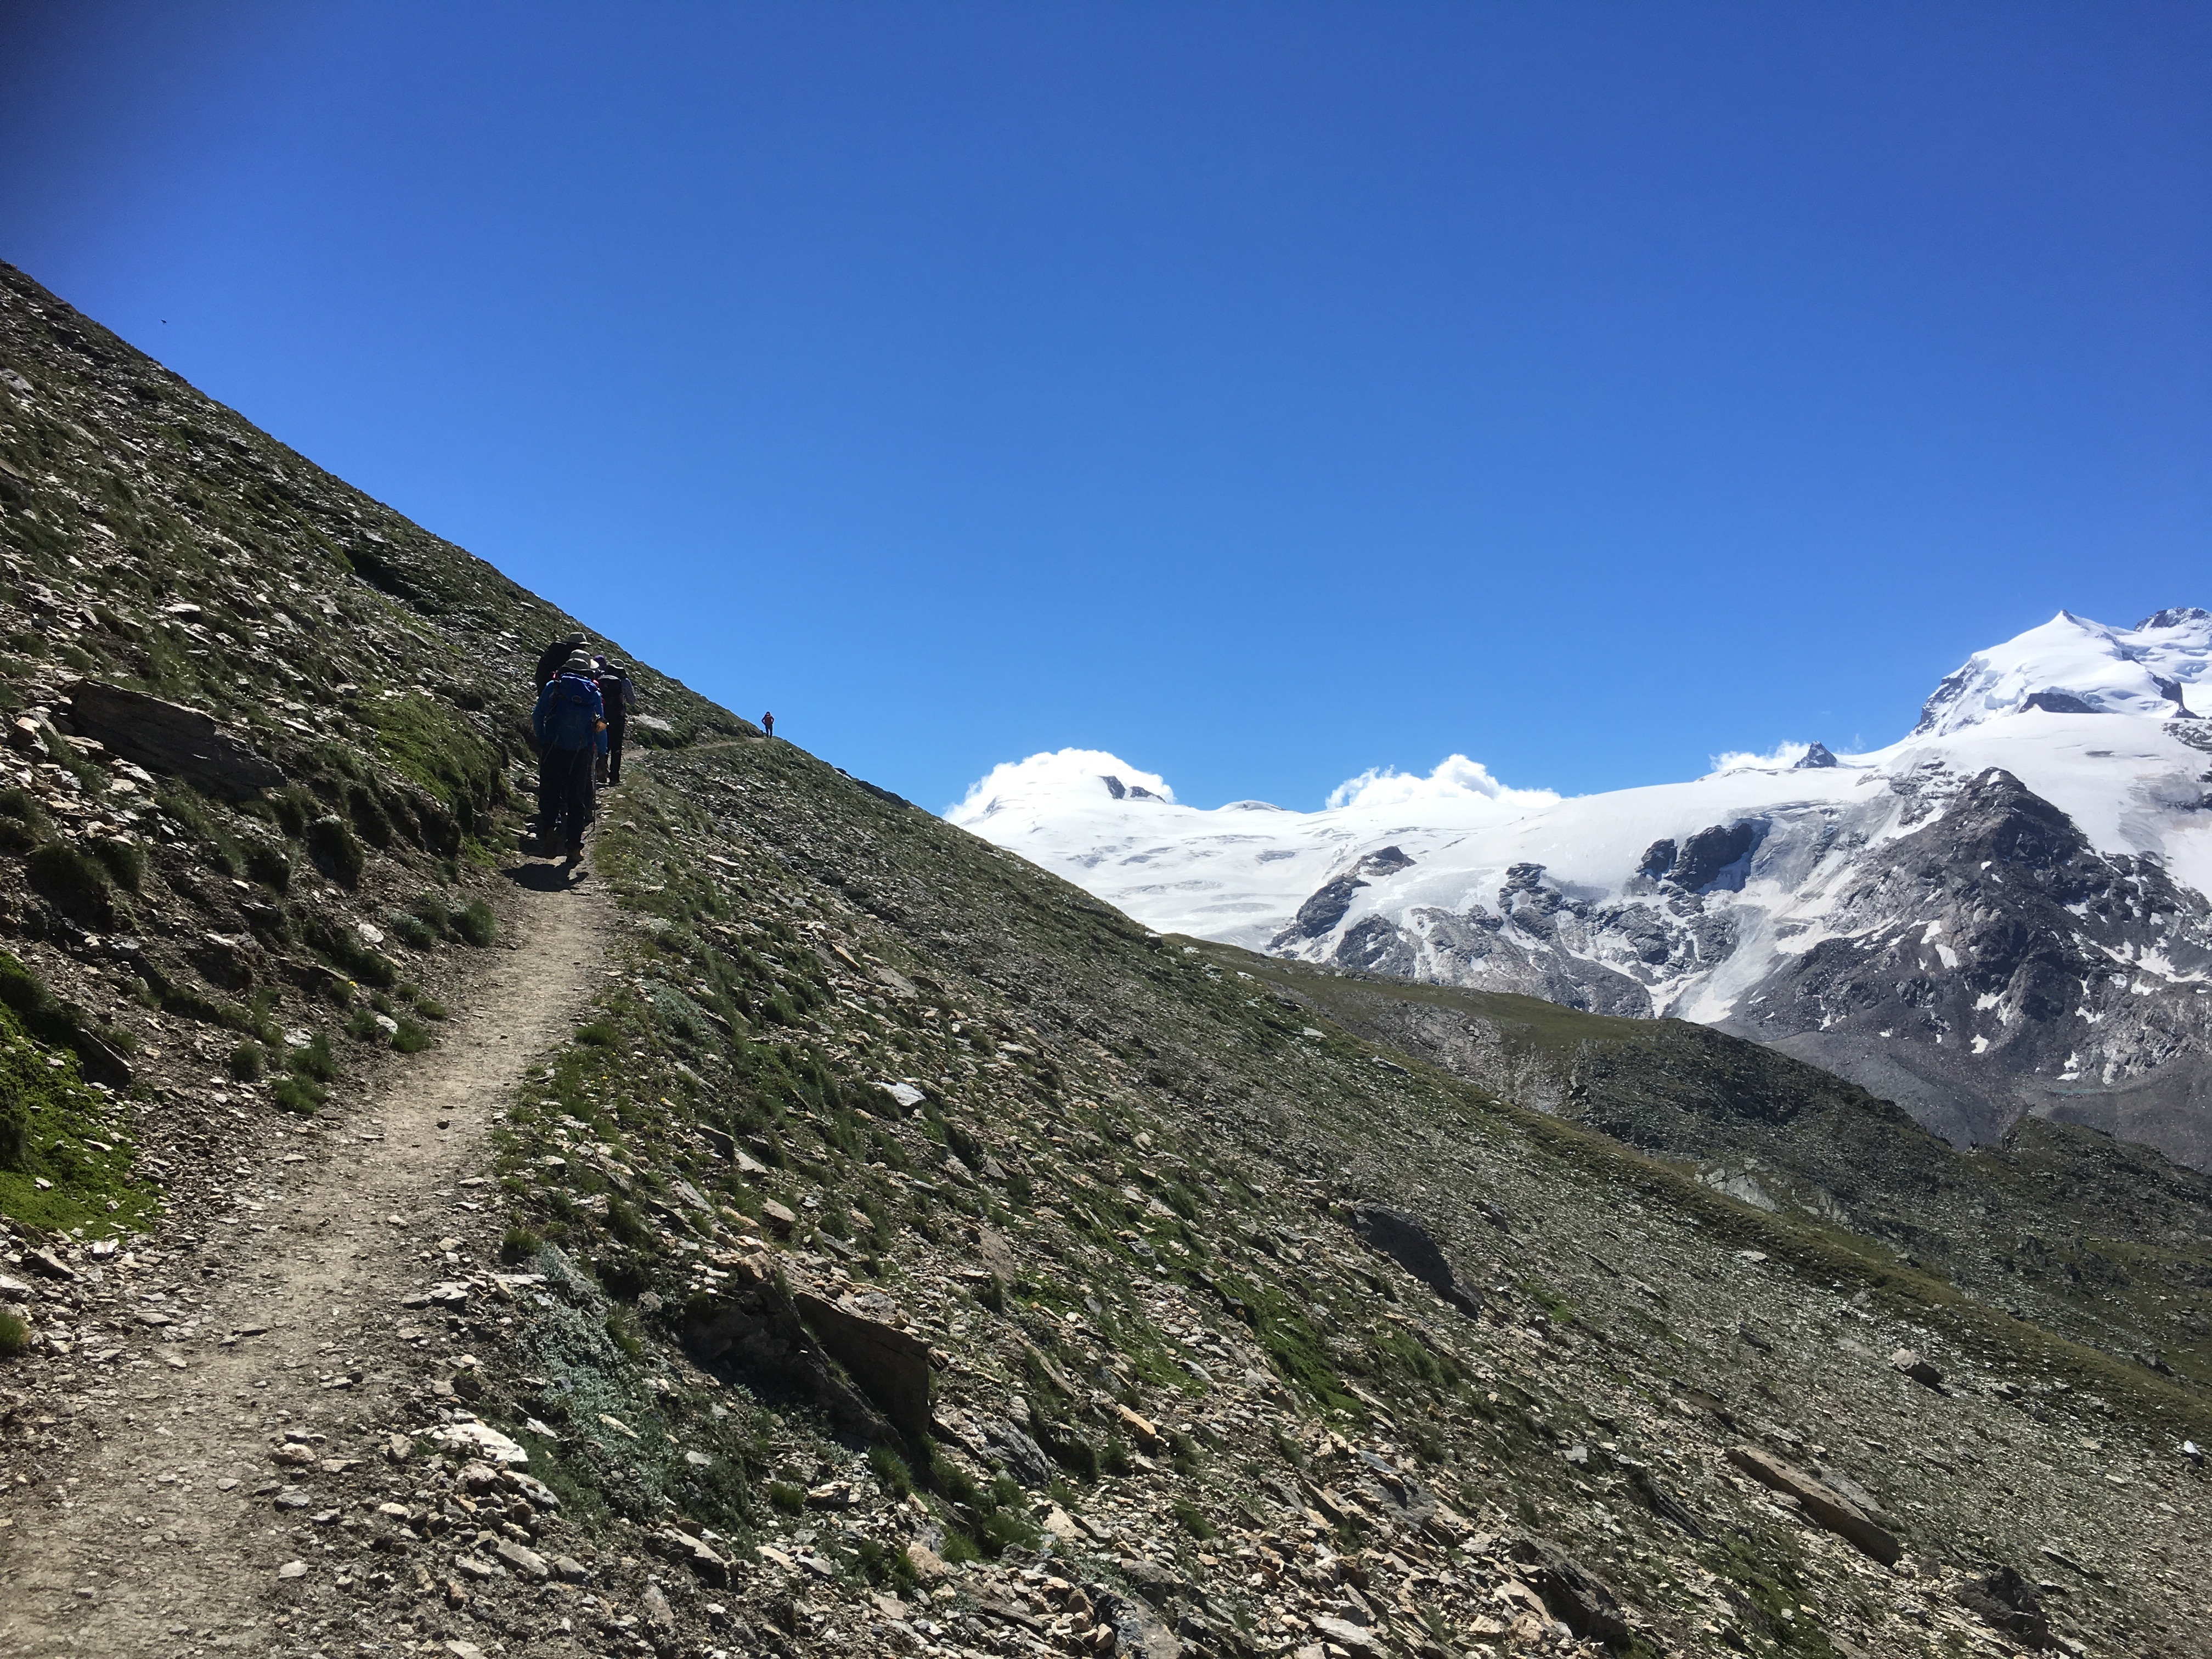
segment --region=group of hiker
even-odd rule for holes
[[[538,695],[532,717],[532,733],[538,748],[539,777],[537,837],[540,848],[572,867],[581,860],[584,833],[594,816],[598,785],[619,786],[626,721],[637,705],[627,666],[586,650],[586,636],[578,632],[554,641],[541,655],[537,666]]]
[[[534,834],[539,851],[573,867],[581,860],[583,836],[595,813],[597,787],[620,785],[626,722],[637,706],[629,666],[587,649],[587,635],[575,631],[556,640],[540,654],[536,669],[537,697],[532,725],[539,759],[538,803]],[[762,717],[765,735],[773,739],[775,718],[771,711]]]

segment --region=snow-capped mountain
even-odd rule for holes
[[[1763,1039],[1862,1082],[1960,1143],[1992,1139],[2025,1110],[2094,1123],[2201,1166],[2212,1164],[2212,611],[2180,608],[2121,630],[2066,614],[1973,658],[1937,687],[1911,735],[1863,755],[1793,744],[1771,757],[1735,756],[1697,781],[1576,798],[1505,787],[1478,764],[1455,756],[1426,778],[1376,772],[1350,781],[1316,813],[1245,800],[1208,810],[1179,805],[1166,782],[1103,752],[1068,750],[998,767],[949,815],[953,821],[1076,882],[1148,926],[1365,970],[1536,995],[1595,1012],[1689,1018]]]

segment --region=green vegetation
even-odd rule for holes
[[[466,943],[477,947],[488,947],[495,941],[497,932],[496,918],[489,904],[482,899],[472,901],[453,915],[454,929]]]
[[[348,889],[357,887],[365,867],[366,854],[362,845],[344,820],[333,814],[325,814],[307,824],[304,838],[308,853],[320,870]]]
[[[79,1081],[75,1057],[35,1042],[11,1009],[0,1009],[0,1212],[20,1223],[52,1232],[82,1229],[88,1234],[108,1234],[144,1225],[158,1206],[157,1196],[134,1174],[126,1133],[117,1122],[114,1102]]]

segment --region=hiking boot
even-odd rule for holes
[[[583,856],[583,848],[579,844],[569,848],[563,860],[563,869],[572,870],[581,863]]]

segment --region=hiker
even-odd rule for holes
[[[532,731],[539,746],[539,834],[541,845],[566,853],[565,863],[571,868],[581,860],[583,836],[594,811],[594,761],[606,746],[604,704],[587,657],[578,652],[567,659],[540,690],[533,713]]]
[[[534,685],[539,691],[562,671],[563,664],[585,644],[587,636],[580,632],[571,632],[549,644],[541,653],[537,664]]]
[[[775,717],[772,712],[768,712],[763,714],[762,722],[765,736],[772,740],[774,734]]]
[[[628,668],[600,656],[594,659],[594,680],[601,695],[605,721],[605,748],[597,766],[601,782],[611,786],[619,786],[623,750],[628,716],[637,706]]]

